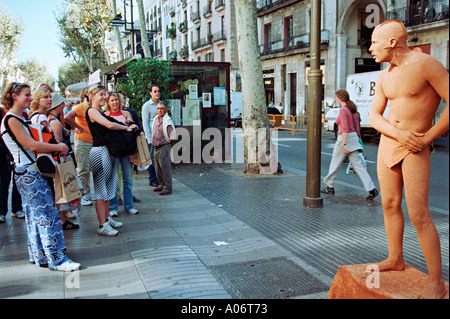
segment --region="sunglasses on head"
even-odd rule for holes
[[[16,81],[12,87],[12,88],[10,92],[12,94],[14,91],[21,83],[17,82]]]

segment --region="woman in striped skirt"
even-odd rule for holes
[[[106,101],[106,91],[104,87],[100,86],[94,86],[89,89],[84,103],[86,115],[86,119],[93,138],[93,144],[89,155],[90,159],[91,169],[93,175],[94,191],[96,199],[96,211],[99,224],[97,231],[98,235],[111,236],[115,236],[119,233],[115,228],[121,228],[123,223],[113,220],[109,215],[109,210],[110,200],[114,198],[118,190],[118,180],[114,165],[114,158],[109,155],[108,150],[102,138],[110,130],[126,130],[130,131],[137,125],[126,126],[110,121],[108,116],[102,113],[102,109]]]

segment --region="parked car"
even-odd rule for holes
[[[239,116],[238,115],[234,121],[234,127],[239,128],[237,127],[242,127],[242,112]],[[277,115],[281,115],[281,112],[277,109],[273,107],[268,107],[267,110],[268,114]]]

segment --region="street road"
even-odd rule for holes
[[[430,193],[429,199],[430,209],[436,212],[449,215],[449,158],[448,137],[440,139],[436,146],[436,150],[431,156],[431,170]],[[278,147],[278,157],[283,169],[290,172],[306,175],[306,155],[307,145],[306,132],[296,132],[295,136],[292,136],[290,131],[278,130],[278,138],[273,141]],[[334,133],[330,132],[322,132],[321,173],[322,180],[327,174],[332,155],[335,142]],[[375,138],[370,141],[364,142],[366,159],[368,171],[374,182],[379,191],[379,184],[376,169],[376,164],[378,148],[378,139]],[[349,186],[364,192],[364,190],[361,182],[356,174],[347,175],[346,172],[347,165],[342,165],[341,169],[337,178],[334,191],[339,192],[339,184]],[[241,137],[241,129],[233,129],[237,139]]]

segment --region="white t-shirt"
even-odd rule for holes
[[[157,115],[157,110],[156,105],[151,98],[149,101],[148,101],[143,105],[141,113],[142,113],[142,119],[143,119],[142,123],[146,139],[148,144],[152,143],[151,142],[152,136],[152,126],[154,119]]]
[[[32,163],[29,159],[23,152],[16,143],[11,137],[9,133],[2,134],[2,138],[12,155],[14,159],[16,166],[22,166],[27,165]],[[1,124],[1,133],[5,132],[4,120],[6,116],[10,114],[25,121],[25,119],[14,114],[10,112],[7,112]],[[28,149],[27,147],[23,146],[24,150],[34,159],[36,158],[35,153]],[[24,127],[26,132],[31,135],[31,134],[27,127]]]
[[[44,126],[46,127],[51,131],[49,124],[49,121],[46,115],[39,113],[39,114],[31,116],[30,121],[33,124],[40,124],[42,125],[42,122],[46,122],[48,124],[42,126]]]

